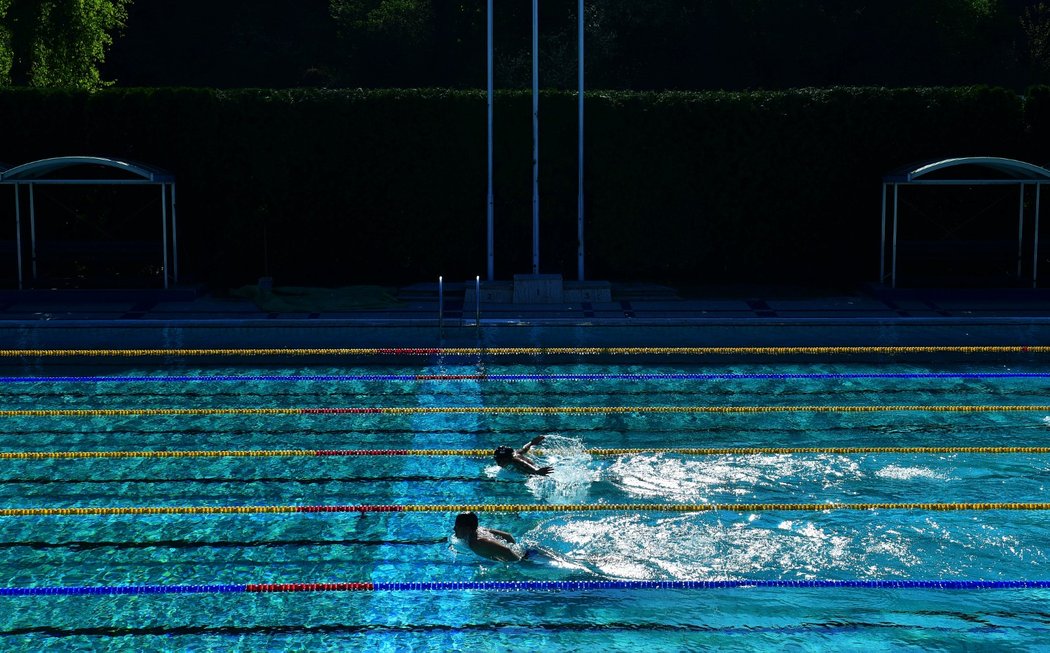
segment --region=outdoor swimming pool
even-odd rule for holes
[[[913,356],[800,355],[781,360],[774,356],[592,356],[429,354],[311,362],[103,357],[90,364],[46,357],[7,367],[0,390],[0,580],[0,647],[14,649],[120,647],[130,650],[193,649],[442,650],[630,650],[866,648],[877,651],[964,645],[1038,649],[1049,636],[1050,505],[1044,505],[1050,454],[1050,373],[1041,354],[956,356],[940,363]],[[454,515],[472,505],[483,524],[514,533],[525,545],[548,551],[540,560],[507,565],[481,560],[450,538]],[[502,444],[521,446],[536,434],[550,434],[540,458],[556,466],[551,478],[526,478],[497,468],[484,453]],[[652,581],[719,581],[708,586],[652,587]],[[1014,581],[1041,581],[1039,587],[1015,587]],[[822,507],[878,504],[862,510]],[[959,581],[954,589],[925,581]]]

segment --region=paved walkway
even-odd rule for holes
[[[834,292],[744,287],[681,291],[662,286],[641,284],[613,285],[612,301],[551,304],[484,303],[464,306],[463,286],[446,288],[443,314],[439,320],[437,284],[419,284],[398,289],[394,300],[379,307],[316,306],[302,311],[269,311],[248,299],[190,292],[0,292],[0,349],[34,350],[39,349],[330,348],[415,347],[608,347],[875,346],[1019,346],[1050,345],[1050,293],[1042,291],[906,292],[888,293],[870,289]]]
[[[547,304],[487,303],[464,305],[462,287],[446,288],[442,321],[449,326],[472,325],[480,315],[481,323],[604,324],[655,322],[693,324],[709,322],[860,321],[891,322],[953,318],[961,320],[1050,318],[1050,292],[1013,289],[998,291],[885,291],[866,289],[835,292],[793,291],[774,288],[717,288],[684,293],[665,286],[642,284],[613,285],[612,301]],[[395,303],[377,307],[318,306],[302,311],[268,311],[249,299],[217,296],[187,291],[161,292],[109,291],[0,292],[0,322],[28,324],[32,322],[62,320],[119,322],[144,321],[183,322],[196,321],[327,320],[369,323],[438,323],[439,304],[436,284],[419,284],[398,289]]]

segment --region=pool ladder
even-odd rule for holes
[[[438,321],[439,331],[443,331],[444,325],[444,289],[443,276],[439,275],[438,282]],[[480,329],[480,276],[476,276],[475,281],[475,312],[474,325],[476,329]],[[461,312],[460,325],[465,327]]]

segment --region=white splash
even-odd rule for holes
[[[903,480],[910,480],[919,478],[923,478],[937,480],[948,480],[948,477],[944,474],[937,472],[925,467],[907,467],[895,465],[888,465],[888,466],[875,472],[875,476],[886,479]]]
[[[859,478],[863,475],[857,461],[841,456],[821,456],[810,458],[782,455],[713,456],[698,458],[685,457],[674,454],[638,454],[619,457],[609,468],[607,478],[626,494],[642,498],[659,498],[677,502],[710,502],[712,495],[748,496],[760,489],[784,489],[792,486],[817,484],[826,490]]]
[[[541,524],[530,532],[529,538],[546,543],[563,558],[604,577],[631,579],[716,579],[749,577],[778,572],[797,573],[804,577],[819,577],[833,570],[847,570],[862,562],[865,551],[858,547],[851,534],[838,532],[809,522],[766,526],[745,520],[727,521],[707,515],[686,515],[653,519],[651,515],[624,514],[592,519],[560,517]],[[905,555],[905,550],[879,552]]]
[[[546,434],[543,442],[537,449],[543,453],[534,457],[538,465],[552,465],[553,471],[548,476],[530,476],[527,481],[527,487],[537,499],[551,503],[588,503],[591,484],[598,479],[600,473],[591,456],[580,439],[566,437],[555,434]]]

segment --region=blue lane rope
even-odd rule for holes
[[[332,583],[235,584],[85,586],[9,587],[0,589],[0,596],[166,594],[309,592],[356,591],[451,591],[476,590],[499,591],[568,591],[660,589],[709,590],[748,588],[895,589],[980,590],[1050,589],[1050,580],[812,580],[744,580],[675,581],[620,580],[600,581],[504,581]]]
[[[33,376],[29,377],[1,376],[0,384],[61,382],[66,383],[86,383],[193,382],[266,381],[291,382],[388,381],[396,382],[481,380],[502,381],[590,381],[613,380],[791,380],[908,379],[1005,379],[1050,378],[1050,372],[964,372],[960,373],[628,373],[554,374],[482,374],[444,375],[426,374],[294,375],[184,375],[162,376]]]

